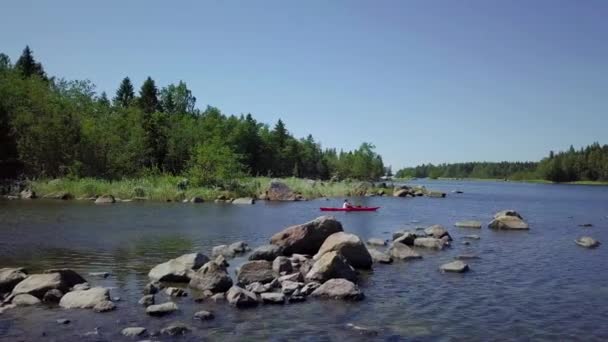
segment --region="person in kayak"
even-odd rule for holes
[[[344,209],[352,208],[352,204],[347,200],[349,199],[345,199],[342,207]]]

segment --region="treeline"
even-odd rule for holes
[[[4,178],[24,175],[31,178],[80,177],[97,177],[107,179],[134,177],[151,173],[167,173],[186,176],[200,185],[220,185],[225,181],[247,175],[280,177],[291,176],[320,179],[328,179],[333,177],[371,180],[382,176],[385,170],[381,156],[374,152],[374,145],[364,142],[358,150],[348,152],[325,149],[311,135],[299,140],[289,133],[283,121],[279,120],[273,127],[255,120],[251,115],[225,115],[218,108],[208,106],[203,110],[196,108],[196,99],[183,81],[160,88],[149,76],[137,92],[129,77],[124,78],[112,99],[104,92],[97,94],[94,85],[88,81],[68,81],[47,76],[42,65],[34,59],[32,52],[27,46],[20,57],[13,65],[7,55],[0,53],[0,169]]]
[[[487,162],[476,162],[434,165],[428,164],[399,170],[395,176],[402,178],[414,177],[419,178],[470,178],[523,180],[542,179],[554,182],[597,181],[608,181],[608,145],[601,146],[598,142],[576,151],[572,145],[568,151],[556,153],[551,151],[547,157],[538,162],[501,162],[497,163]]]

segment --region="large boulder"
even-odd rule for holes
[[[270,243],[282,247],[284,255],[291,255],[293,253],[315,255],[327,237],[335,233],[343,231],[341,223],[331,216],[321,216],[309,222],[302,224],[289,227],[271,237]]]
[[[111,204],[116,202],[114,196],[110,195],[104,195],[97,197],[94,203],[97,204]]]
[[[414,246],[419,247],[434,249],[442,250],[446,245],[446,241],[437,238],[431,237],[425,237],[423,238],[416,238],[414,241]]]
[[[503,216],[498,216],[493,219],[487,226],[492,229],[503,230],[529,230],[529,225],[525,221],[518,216],[512,215],[501,215]]]
[[[157,281],[176,282],[189,282],[192,272],[199,268],[209,261],[208,257],[200,253],[193,253],[189,254],[186,254],[158,265],[151,269],[148,275],[150,279]]]
[[[208,262],[195,272],[191,274],[191,279],[189,283],[190,287],[203,291],[208,290],[214,293],[225,292],[234,284],[231,278],[228,274],[224,266],[218,264],[214,261]]]
[[[496,213],[495,213],[494,217],[495,219],[502,216],[510,216],[520,218],[518,219],[523,220],[523,218],[517,211],[508,209],[510,210],[503,210]]]
[[[373,261],[377,263],[389,264],[393,262],[393,260],[391,256],[386,253],[373,249],[368,249]]]
[[[36,305],[41,303],[41,300],[29,294],[20,294],[13,297],[11,303],[17,306],[27,306]]]
[[[433,225],[428,227],[423,231],[428,235],[426,236],[433,237],[439,239],[443,238],[443,237],[447,236],[449,241],[453,240],[452,239],[448,232],[443,226],[439,225]]]
[[[249,260],[262,260],[273,261],[282,254],[282,249],[280,246],[269,244],[270,245],[265,245],[255,248],[249,257]]]
[[[111,300],[110,299],[109,289],[100,287],[94,287],[87,290],[81,290],[69,292],[64,295],[59,302],[59,306],[65,308],[71,309],[72,308],[80,308],[84,309],[89,308],[93,308],[100,303]]]
[[[271,262],[264,260],[255,260],[244,263],[238,270],[237,273],[237,279],[238,283],[244,285],[249,284],[255,282],[266,283],[271,282],[274,278],[274,274],[272,264]]]
[[[423,257],[411,248],[404,244],[399,242],[393,242],[389,250],[390,254],[393,258],[403,260],[420,259]]]
[[[587,236],[584,236],[579,238],[574,242],[578,245],[587,248],[594,248],[599,246],[600,244],[600,242],[592,238]]]
[[[297,201],[298,197],[286,184],[278,180],[274,179],[270,183],[268,188],[265,193],[265,199],[271,201]]]
[[[53,289],[57,289],[64,293],[68,292],[70,288],[78,284],[84,283],[87,281],[72,270],[64,269],[51,269],[42,274],[34,274],[30,275],[15,286],[12,292],[13,295],[24,293],[30,294],[40,299],[42,299],[46,292]]]
[[[238,308],[252,307],[258,305],[258,301],[257,296],[253,293],[242,288],[237,286],[232,286],[229,290],[226,295],[226,300],[232,305]]]
[[[0,294],[6,293],[10,293],[16,285],[27,277],[27,274],[25,273],[23,268],[0,268]]]
[[[317,254],[312,258],[317,261],[323,255],[331,251],[335,251],[344,256],[349,264],[355,268],[364,269],[370,269],[373,262],[372,258],[364,244],[358,236],[343,232],[338,232],[328,236],[321,246]]]
[[[322,283],[333,278],[342,278],[354,281],[357,279],[357,274],[353,267],[349,264],[345,257],[335,251],[327,252],[317,260],[306,275],[306,281],[317,281]]]
[[[314,297],[337,299],[352,300],[361,300],[364,298],[364,294],[361,291],[356,284],[346,279],[337,278],[329,280],[320,286],[310,295]]]

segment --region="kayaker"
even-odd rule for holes
[[[352,204],[347,200],[349,199],[345,199],[343,205],[342,209],[343,208],[344,209],[352,208]]]

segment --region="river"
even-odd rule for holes
[[[238,310],[225,303],[195,303],[191,297],[174,299],[181,310],[163,318],[148,317],[138,303],[150,267],[182,254],[197,251],[210,255],[212,246],[245,240],[253,247],[267,243],[271,235],[287,226],[305,222],[321,215],[320,206],[341,205],[342,198],[291,203],[258,203],[252,206],[207,203],[201,204],[164,203],[123,203],[102,206],[87,202],[43,200],[21,201],[0,201],[0,267],[25,267],[31,272],[63,267],[75,269],[94,285],[110,287],[112,297],[120,297],[117,310],[107,313],[95,313],[90,310],[67,310],[43,306],[11,309],[0,315],[0,341],[60,341],[73,340],[110,341],[129,340],[119,333],[127,326],[144,326],[150,331],[158,331],[169,323],[179,321],[187,324],[194,330],[179,340],[188,341],[208,340],[333,341],[381,340],[392,341],[460,340],[475,341],[500,340],[608,340],[608,246],[591,249],[581,248],[573,242],[578,236],[588,235],[608,244],[608,187],[465,181],[415,181],[430,188],[448,192],[447,198],[393,198],[387,197],[353,198],[351,202],[382,207],[375,213],[334,213],[346,230],[365,239],[372,237],[390,238],[392,231],[434,224],[445,225],[454,239],[451,249],[437,252],[422,251],[423,260],[374,266],[373,272],[363,274],[360,285],[367,298],[355,303],[309,299],[302,303]],[[495,212],[504,209],[517,209],[531,226],[529,231],[492,231],[485,226]],[[462,274],[442,274],[438,267],[463,253],[476,253],[481,259],[467,261],[472,271]],[[454,222],[469,219],[485,222],[482,230],[453,227]],[[194,311],[211,310],[217,318],[203,322],[193,320]],[[375,330],[376,336],[364,335],[349,328],[347,322]],[[482,238],[464,246],[462,236],[476,233]],[[90,277],[88,272],[108,271],[112,275],[105,279]],[[71,319],[71,324],[60,325],[55,322],[60,318]],[[245,259],[231,259],[231,276],[234,267]],[[156,303],[165,301],[164,294],[159,294]],[[97,334],[83,335],[97,328]],[[593,227],[578,227],[589,222]],[[166,340],[162,335],[153,340]],[[461,195],[451,190],[463,190]]]

